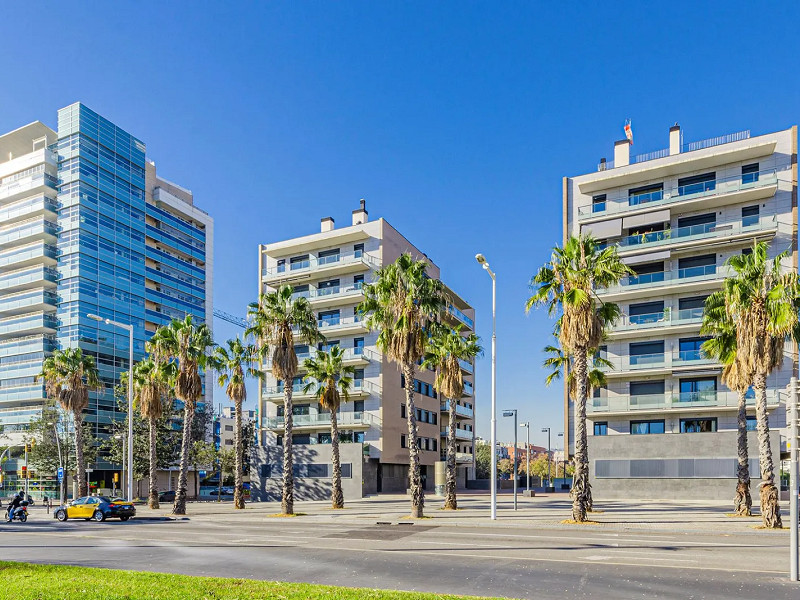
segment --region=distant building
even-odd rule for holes
[[[221,414],[215,418],[213,425],[213,442],[217,450],[221,448],[232,448],[234,445],[235,421],[235,407],[227,406],[222,408]],[[256,410],[244,410],[242,414],[242,426],[256,421]]]

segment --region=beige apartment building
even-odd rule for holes
[[[377,334],[368,330],[356,310],[363,298],[363,284],[370,283],[376,270],[407,252],[416,258],[429,260],[428,275],[441,279],[440,268],[384,219],[370,221],[363,200],[359,209],[352,212],[352,224],[336,229],[333,218],[322,218],[319,233],[259,247],[259,290],[266,293],[286,284],[293,285],[295,293],[308,299],[319,320],[319,329],[327,341],[316,348],[298,344],[295,349],[301,361],[323,348],[338,345],[345,351],[345,363],[356,367],[351,401],[344,404],[338,414],[345,496],[352,498],[375,492],[402,492],[407,488],[408,462],[405,382],[397,365],[389,361],[376,347]],[[434,465],[445,457],[445,437],[450,417],[457,420],[458,479],[461,485],[474,476],[474,364],[462,364],[466,383],[464,396],[458,400],[456,415],[450,415],[444,399],[439,398],[434,388],[434,371],[419,369],[414,384],[423,481],[430,492],[434,487]],[[293,383],[293,441],[298,497],[326,497],[329,489],[330,467],[330,417],[309,394],[303,394],[302,371]],[[272,377],[269,363],[259,403],[259,442],[252,471],[255,499],[274,498],[279,492],[283,425],[283,383]],[[447,318],[452,326],[461,325],[464,333],[474,332],[474,309],[449,288]]]
[[[737,395],[721,382],[722,365],[700,352],[704,300],[721,286],[730,273],[725,263],[730,256],[748,252],[755,241],[768,242],[770,257],[788,251],[783,267],[797,270],[797,127],[751,137],[749,131],[684,144],[679,125],[664,131],[666,149],[634,156],[626,139],[615,144],[613,162],[602,160],[595,172],[563,179],[564,236],[589,232],[605,244],[616,246],[622,260],[636,272],[615,286],[596,290],[600,300],[618,303],[623,313],[598,351],[613,367],[605,369],[608,382],[587,404],[591,483],[597,497],[704,499],[729,500],[733,497],[737,465]],[[767,396],[773,454],[777,463],[785,448],[786,387],[796,368],[796,350],[787,342],[785,363],[769,377]],[[748,392],[749,457],[754,493],[759,474],[754,396]],[[565,431],[570,433],[569,448],[574,447],[574,406],[565,394]]]

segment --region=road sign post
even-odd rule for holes
[[[798,421],[800,409],[798,398],[798,383],[796,378],[792,377],[790,384],[790,397],[788,405],[790,422],[789,435],[790,471],[790,581],[800,581],[799,573],[800,563],[798,555],[798,530],[800,526],[798,522],[800,509],[798,494],[798,487],[800,483],[798,459],[800,460],[798,449],[800,442],[800,434]]]

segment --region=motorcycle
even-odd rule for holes
[[[13,513],[9,513],[7,521],[11,522],[15,520],[18,520],[23,523],[27,521],[28,515],[27,510],[28,502],[24,501],[20,503],[20,506],[13,510]]]

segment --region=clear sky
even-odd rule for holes
[[[479,2],[168,2],[6,3],[0,16],[0,131],[5,132],[37,119],[56,127],[56,109],[79,100],[145,141],[161,175],[193,190],[197,204],[212,214],[216,221],[215,306],[240,315],[257,293],[257,245],[318,231],[320,217],[331,216],[344,225],[362,197],[372,218],[385,217],[440,266],[445,280],[476,307],[478,328],[488,351],[477,367],[478,434],[488,436],[489,402],[490,280],[474,261],[475,252],[484,252],[498,275],[498,406],[519,409],[521,418],[532,420],[535,443],[547,441],[540,428],[563,429],[562,387],[545,388],[541,348],[550,341],[552,322],[543,314],[524,315],[529,279],[561,236],[561,177],[594,170],[600,157],[611,157],[626,117],[633,120],[636,154],[666,147],[668,127],[679,121],[687,142],[747,129],[759,134],[796,125],[800,106],[798,11],[797,4],[667,2],[605,3]],[[500,417],[499,438],[511,440],[514,427]],[[217,321],[219,341],[237,330]]]

